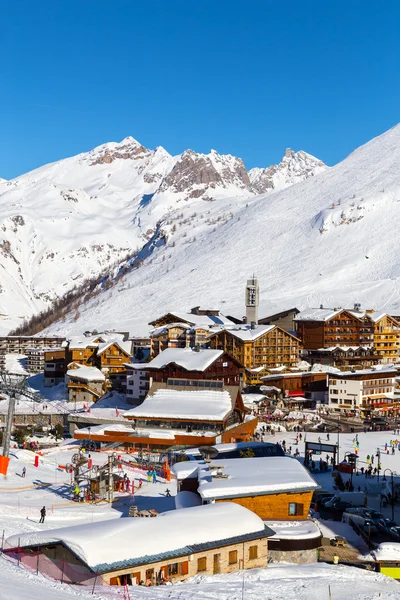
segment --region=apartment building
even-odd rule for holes
[[[342,410],[370,410],[376,408],[383,407],[394,402],[395,377],[399,374],[396,368],[390,367],[379,369],[368,369],[357,371],[343,371],[333,374],[328,374],[328,402],[330,407],[339,412]]]

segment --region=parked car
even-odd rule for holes
[[[339,501],[349,502],[351,506],[356,507],[364,507],[365,496],[364,492],[352,492],[346,491],[344,492],[337,492],[333,497],[322,502],[322,503],[327,509],[334,505]]]
[[[396,522],[388,518],[383,518],[385,519],[380,519],[377,524],[379,530],[383,532],[383,533],[387,533],[390,529],[397,526]]]
[[[376,524],[385,517],[382,514],[372,509],[359,507],[361,508],[349,508],[343,513],[342,518],[343,521],[348,522],[351,520],[356,524],[362,527],[368,523],[372,523]]]
[[[316,491],[318,492],[314,492],[311,507],[315,510],[321,506],[323,506],[324,501],[327,500],[331,499],[334,495],[333,493],[324,491]]]
[[[325,507],[327,502],[329,502],[334,498],[334,494],[327,494],[323,496],[318,498],[317,501],[319,503],[321,507]]]
[[[350,503],[342,501],[338,501],[334,506],[329,509],[332,514],[334,518],[334,520],[340,520],[342,517],[343,513],[344,513],[349,509],[350,509],[352,505]]]

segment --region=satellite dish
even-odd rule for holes
[[[198,448],[198,449],[200,453],[205,460],[210,460],[216,458],[218,455],[218,451],[215,447],[211,446],[202,446]]]

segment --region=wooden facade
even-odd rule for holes
[[[251,340],[242,339],[236,335],[234,330],[225,329],[219,332],[212,334],[209,339],[210,347],[216,349],[221,349],[230,354],[237,360],[247,369],[254,369],[263,368],[258,375],[254,374],[255,382],[260,381],[260,376],[265,375],[268,368],[278,367],[284,365],[290,367],[296,366],[299,360],[300,348],[300,340],[279,327],[273,326],[270,330],[263,333]],[[247,382],[251,374],[246,373]]]
[[[106,369],[110,373],[126,373],[126,368],[125,363],[130,362],[130,353],[122,348],[117,342],[114,342],[109,344],[104,348],[97,351],[95,359],[95,366],[101,370]]]
[[[298,492],[294,492],[288,493],[279,493],[264,495],[247,496],[227,498],[220,500],[216,499],[216,502],[225,502],[229,501],[239,504],[255,513],[261,518],[265,520],[284,520],[295,521],[307,519],[313,493],[312,491]]]
[[[374,336],[373,345],[375,353],[383,363],[395,362],[399,359],[400,353],[400,322],[389,315],[385,314],[378,320],[374,322]]]
[[[210,332],[208,328],[197,326],[192,327],[183,323],[172,323],[156,329],[150,333],[151,346],[149,355],[153,358],[163,351],[168,348],[186,348],[205,347],[207,343]]]
[[[166,383],[168,379],[182,378],[186,379],[203,380],[214,380],[223,381],[225,385],[239,385],[243,376],[244,369],[237,360],[227,353],[224,353],[219,357],[208,367],[202,371],[188,370],[181,366],[175,363],[170,363],[161,368],[151,368],[151,363],[148,365],[144,364],[142,369],[148,371],[153,382],[161,382]]]
[[[301,340],[305,350],[317,350],[321,348],[325,348],[337,346],[372,346],[373,342],[374,328],[373,322],[363,313],[357,315],[353,312],[345,310],[333,312],[333,316],[324,320],[301,320],[301,313],[296,318],[295,322],[297,335]]]
[[[263,384],[267,386],[273,386],[281,389],[284,394],[286,392],[293,393],[311,394],[317,392],[323,392],[327,390],[327,377],[326,373],[310,372],[304,372],[300,373],[293,373],[270,375],[263,378]]]

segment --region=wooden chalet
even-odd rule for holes
[[[304,466],[295,457],[280,456],[250,457],[227,459],[218,457],[207,464],[203,461],[195,462],[178,462],[171,468],[178,481],[178,489],[194,491],[199,495],[203,504],[215,502],[233,502],[251,510],[261,518],[267,520],[272,519],[294,521],[307,519],[313,493],[319,486]]]
[[[170,379],[178,378],[194,380],[199,379],[223,381],[224,385],[239,385],[242,378],[241,374],[244,370],[240,362],[233,357],[222,350],[208,349],[199,349],[186,348],[182,349],[168,349],[160,354],[149,363],[140,365],[140,370],[145,370],[149,372],[149,376],[154,383],[165,383]]]
[[[296,337],[281,328],[274,325],[243,325],[234,327],[224,328],[210,335],[209,342],[211,348],[220,349],[231,355],[249,371],[246,371],[246,383],[258,383],[269,368],[284,366],[295,367],[299,361],[300,347],[300,340]]]
[[[400,357],[400,322],[393,317],[386,313],[382,313],[376,314],[374,313],[368,316],[374,324],[374,337],[373,344],[374,352],[383,363],[392,363],[398,361]]]
[[[89,404],[95,402],[105,394],[109,388],[104,374],[100,370],[95,367],[91,367],[77,363],[69,363],[66,375],[66,379],[69,397],[68,402],[82,402]]]
[[[373,343],[374,325],[366,313],[355,310],[333,309],[321,308],[317,309],[308,309],[299,313],[295,318],[296,332],[297,336],[301,340],[305,350],[307,351],[339,346],[366,347],[372,347]]]

